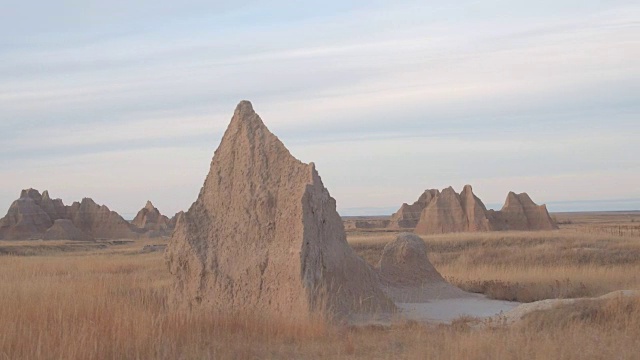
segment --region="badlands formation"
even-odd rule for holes
[[[167,230],[170,220],[169,218],[161,214],[159,210],[152,205],[151,201],[147,201],[145,207],[141,209],[131,223],[135,226],[139,228],[149,230],[162,231]]]
[[[305,164],[293,157],[278,138],[269,131],[248,101],[241,101],[237,107],[211,163],[209,172],[197,199],[186,213],[178,218],[176,228],[164,255],[174,279],[172,302],[177,306],[189,308],[196,307],[229,313],[252,310],[264,315],[295,317],[305,317],[313,313],[327,313],[340,318],[375,313],[387,313],[395,310],[394,304],[382,291],[376,272],[348,246],[342,221],[336,210],[336,203],[322,183],[313,163]]]
[[[395,229],[412,229],[419,234],[436,234],[456,232],[497,231],[510,230],[552,230],[558,228],[550,216],[545,205],[537,206],[526,193],[518,194],[510,192],[503,207],[500,211],[488,210],[479,198],[474,195],[470,185],[466,185],[460,194],[456,193],[452,187],[439,191],[434,189],[426,190],[413,205],[403,204],[399,210],[392,215],[388,228]]]
[[[175,219],[170,219],[166,216],[161,214],[159,210],[153,205],[151,201],[147,201],[145,207],[140,210],[132,221],[131,224],[135,227],[147,237],[151,238],[165,236],[170,236],[175,226]]]
[[[158,212],[149,202],[136,219],[137,226],[125,220],[121,216],[104,205],[99,205],[89,198],[85,198],[80,202],[75,202],[69,206],[64,205],[61,199],[51,199],[48,191],[40,192],[34,189],[27,189],[21,191],[20,198],[12,203],[5,217],[0,220],[0,240],[29,240],[34,239],[57,240],[127,239],[134,239],[145,233],[147,237],[165,234],[170,231],[170,220]]]
[[[464,314],[490,316],[513,308],[517,304],[486,299],[483,295],[467,293],[446,282],[428,260],[426,244],[415,234],[401,233],[396,240],[385,247],[381,259],[374,269],[353,251],[347,242],[344,227],[336,209],[336,203],[322,183],[313,163],[305,164],[294,158],[279,139],[268,130],[249,102],[243,101],[238,105],[211,163],[209,172],[198,197],[188,211],[178,217],[176,228],[165,252],[165,258],[174,279],[170,300],[174,307],[228,313],[254,311],[263,316],[298,318],[319,314],[354,323],[389,322],[393,313],[414,320],[449,321]]]

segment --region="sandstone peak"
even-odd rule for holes
[[[515,192],[510,191],[507,196],[505,203],[501,210],[492,214],[492,222],[496,230],[553,230],[558,228],[552,218],[551,218],[545,205],[538,206],[530,197],[527,193],[516,194]]]
[[[36,239],[53,239],[68,236],[68,240],[74,240],[89,239],[93,237],[100,238],[136,238],[136,234],[132,230],[131,225],[116,213],[110,210],[105,206],[99,206],[89,198],[85,198],[80,202],[75,202],[70,206],[65,206],[61,198],[51,199],[49,192],[45,190],[41,195],[38,190],[30,188],[22,191],[19,199],[13,202],[6,216],[0,220],[0,237],[9,240]]]
[[[197,199],[186,213],[179,215],[175,231],[165,253],[168,265],[175,281],[171,297],[174,304],[190,307],[203,307],[219,311],[231,312],[252,309],[259,312],[291,317],[306,316],[317,311],[342,316],[372,311],[389,311],[396,308],[380,289],[377,275],[347,244],[343,226],[334,202],[313,165],[303,163],[293,157],[279,139],[268,130],[249,102],[243,101],[237,107],[211,163],[210,171]]]
[[[42,196],[38,190],[31,188],[27,189],[25,189],[21,191],[20,199],[21,198],[29,198],[39,202],[42,198]]]
[[[499,211],[487,210],[484,204],[474,193],[471,185],[465,185],[461,193],[457,194],[452,187],[448,187],[440,192],[436,190],[428,190],[420,196],[419,200],[412,205],[403,204],[398,212],[392,215],[389,228],[414,228],[415,232],[421,234],[432,234],[454,232],[506,230],[548,230],[557,228],[544,205],[540,206],[536,205],[526,193],[517,194],[513,192],[509,192],[503,208]],[[399,226],[400,223],[407,226]],[[418,211],[420,215],[415,215]]]
[[[168,235],[168,231],[173,227],[169,218],[161,214],[159,210],[153,205],[151,201],[147,201],[145,205],[137,214],[131,223],[137,228],[139,232],[146,232],[147,237],[158,237]]]
[[[411,205],[404,203],[397,212],[393,214],[387,226],[389,228],[395,229],[412,228],[416,227],[422,212],[431,202],[434,198],[440,194],[439,190],[435,189],[426,189],[420,196],[416,202]]]

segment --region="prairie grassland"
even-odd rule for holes
[[[553,216],[560,225],[565,229],[583,233],[604,234],[627,237],[640,237],[640,211],[628,211],[624,212],[596,212],[574,213],[557,213]]]
[[[326,323],[321,319],[299,320],[264,318],[254,314],[217,314],[176,312],[167,305],[167,296],[171,280],[161,253],[139,254],[144,242],[105,249],[68,252],[66,248],[47,249],[52,252],[29,256],[0,255],[0,359],[261,359],[265,358],[410,359],[609,359],[634,359],[640,351],[640,300],[620,298],[604,301],[585,301],[573,306],[528,315],[523,322],[509,327],[491,326],[472,330],[467,319],[461,319],[450,325],[428,325],[406,322],[387,327],[349,327]],[[587,255],[588,261],[561,254],[542,254],[562,248],[544,239],[551,236],[557,241],[571,241],[568,235],[556,232],[534,236],[529,233],[482,234],[480,238],[467,235],[432,237],[426,239],[437,267],[450,278],[452,274],[464,281],[531,281],[534,285],[567,278],[578,283],[582,268],[592,280],[588,289],[595,293],[611,287],[606,281],[615,280],[625,288],[637,287],[638,264],[616,251],[635,251],[633,244],[623,239],[578,239],[568,248],[587,242],[586,248],[597,246],[609,253],[614,265],[607,264],[598,256]],[[381,250],[385,240],[369,233],[366,237],[350,236],[351,243],[371,261]],[[500,253],[498,265],[493,266],[496,256],[481,251],[517,248],[521,251]],[[560,259],[565,262],[545,270],[538,262],[552,264]],[[537,275],[527,278],[528,270],[536,267],[540,269]],[[530,257],[521,254],[523,250],[534,251]]]
[[[625,289],[640,290],[640,237],[630,237],[578,232],[571,230],[542,232],[509,232],[463,233],[428,236],[422,236],[429,250],[429,259],[445,278],[465,290],[485,294],[491,298],[511,301],[528,302],[553,298],[574,298],[599,296],[615,290]],[[349,241],[357,252],[373,265],[378,261],[384,245],[395,238],[395,234],[362,233],[349,235]]]

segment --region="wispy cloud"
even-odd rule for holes
[[[384,206],[410,200],[417,189],[498,177],[536,188],[519,176],[541,176],[537,183],[564,189],[563,177],[550,179],[557,174],[578,176],[588,169],[603,176],[591,178],[610,185],[616,180],[603,174],[621,174],[622,168],[638,169],[628,154],[640,151],[633,138],[640,133],[640,76],[639,5],[625,1],[598,3],[565,1],[518,4],[496,0],[488,2],[467,1],[446,5],[424,1],[328,3],[319,11],[293,7],[287,2],[275,2],[270,8],[255,2],[190,2],[198,11],[178,9],[169,1],[136,4],[120,15],[121,4],[51,8],[52,13],[67,13],[69,23],[34,16],[30,21],[43,23],[28,29],[10,18],[0,29],[14,25],[12,35],[0,35],[0,168],[0,177],[8,188],[24,187],[26,181],[43,182],[64,177],[62,170],[50,165],[78,160],[77,153],[108,164],[111,172],[139,174],[134,168],[119,163],[121,159],[139,158],[149,164],[162,148],[175,149],[183,156],[165,156],[163,167],[147,169],[147,177],[162,178],[168,169],[180,169],[189,153],[211,154],[238,100],[250,99],[271,128],[305,161],[317,161],[326,182],[343,207]],[[506,183],[491,180],[486,191],[490,199],[504,192]],[[116,196],[121,207],[132,206],[110,186],[97,192]],[[9,7],[16,18],[24,16],[30,5],[16,3]],[[55,174],[20,170],[23,162]],[[202,174],[194,173],[181,187],[200,183]],[[16,196],[0,193],[0,202]],[[98,177],[108,170],[92,169]]]

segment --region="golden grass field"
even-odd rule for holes
[[[390,326],[350,327],[327,323],[321,319],[294,322],[286,319],[266,319],[250,314],[211,314],[175,312],[166,305],[166,298],[171,279],[160,252],[140,254],[141,246],[161,241],[143,241],[118,245],[105,244],[30,241],[0,243],[0,284],[0,359],[209,359],[320,358],[370,359],[638,359],[640,352],[640,300],[636,298],[618,298],[605,301],[585,300],[576,305],[530,314],[521,322],[508,327],[496,325],[475,328],[471,319],[460,319],[449,325],[432,325],[404,322]],[[640,289],[640,236],[616,235],[589,230],[591,225],[577,220],[554,232],[509,232],[446,235],[425,237],[432,262],[445,277],[466,290],[486,293],[493,298],[527,302],[546,298],[598,296],[618,289]],[[350,244],[370,263],[376,262],[385,243],[394,238],[392,233],[349,233]]]

